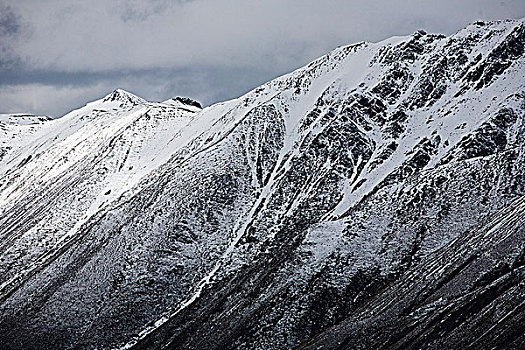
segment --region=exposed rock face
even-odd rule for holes
[[[177,97],[173,99],[173,100],[184,104],[196,107],[202,109],[202,108],[201,104],[197,101],[187,97]]]
[[[525,327],[524,302],[525,252],[523,243],[525,238],[525,203],[523,197],[488,218],[486,222],[447,244],[443,249],[422,260],[420,264],[409,270],[399,279],[382,291],[367,305],[358,309],[343,321],[298,348],[302,349],[368,349],[372,348],[389,349],[439,349],[444,347],[478,349],[521,349],[525,341]]]
[[[187,98],[152,103],[121,90],[45,125],[16,152],[6,151],[0,165],[0,341],[8,349],[131,348],[214,349],[361,348],[519,347],[523,340],[523,196],[525,189],[525,81],[523,20],[474,24],[449,37],[421,32],[375,44],[362,43],[337,49],[305,67],[266,84],[240,98],[202,109]]]

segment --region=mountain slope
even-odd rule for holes
[[[15,155],[7,155],[0,165],[0,226],[0,340],[10,348],[139,348],[248,349],[292,348],[367,308],[367,304],[391,296],[387,291],[405,282],[412,271],[426,272],[432,261],[453,242],[476,236],[498,211],[513,210],[524,191],[524,150],[525,72],[523,54],[525,40],[523,20],[474,24],[449,37],[419,32],[378,43],[362,43],[337,49],[303,68],[268,83],[239,98],[200,110],[199,106],[183,99],[153,104],[120,90],[50,124]],[[408,279],[416,291],[422,282]],[[521,235],[514,234],[516,244],[523,243]],[[344,328],[337,336],[346,340]],[[489,330],[480,322],[479,331]]]
[[[169,151],[176,134],[193,116],[196,111],[164,104],[145,103],[146,101],[121,90],[117,90],[103,99],[92,103],[57,120],[49,121],[37,132],[25,139],[26,145],[15,152],[8,152],[0,168],[2,176],[0,183],[0,234],[2,238],[0,245],[3,256],[2,282],[0,289],[6,293],[12,288],[25,280],[25,276],[63,249],[81,224],[110,202],[135,185],[141,177],[150,172],[168,159]]]
[[[29,114],[0,114],[0,162],[8,152],[16,152],[19,148],[23,147],[24,143],[30,136],[32,134],[39,130],[47,121],[51,120],[51,118],[44,116],[37,116]]]
[[[525,254],[523,243],[525,236],[525,204],[523,196],[504,209],[490,217],[486,223],[448,244],[441,250],[407,272],[401,279],[381,293],[372,302],[361,307],[349,318],[315,338],[300,349],[367,349],[371,348],[392,349],[418,349],[422,347],[436,349],[448,346],[453,348],[492,349],[496,348],[521,349],[525,340],[525,327],[524,310],[525,290],[523,285]]]

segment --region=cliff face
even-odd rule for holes
[[[420,32],[374,44],[362,43],[337,49],[305,67],[266,84],[237,99],[202,109],[193,100],[181,98],[154,104],[121,90],[44,126],[25,141],[19,152],[7,151],[0,163],[0,339],[9,348],[71,348],[276,349],[300,346],[315,348],[436,348],[444,345],[486,347],[519,344],[523,322],[523,232],[525,71],[523,55],[525,40],[523,20],[473,24],[450,37]]]

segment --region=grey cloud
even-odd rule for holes
[[[170,1],[164,0],[153,0],[143,1],[133,0],[131,1],[120,1],[116,6],[117,11],[121,12],[120,18],[125,22],[130,21],[143,21],[148,19],[152,15],[160,13],[166,10],[166,8],[170,5]]]
[[[60,116],[72,109],[92,100],[98,99],[117,87],[125,89],[152,101],[160,101],[177,96],[186,96],[191,97],[199,101],[204,105],[238,96],[267,81],[277,76],[276,72],[270,70],[222,67],[195,66],[189,68],[175,69],[169,68],[136,70],[130,71],[120,70],[92,73],[78,72],[34,71],[14,72],[0,76],[0,94],[8,95],[4,91],[16,91],[16,86],[22,91],[27,91],[22,87],[32,85],[35,89],[39,86],[48,91],[54,91],[50,87],[60,91],[69,89],[74,90],[85,91],[84,95],[71,101],[60,101],[52,103],[46,95],[33,95],[29,98],[31,102],[23,110],[29,113],[40,113],[55,116]],[[7,96],[3,100],[0,96],[0,107],[5,107]],[[23,105],[23,100],[19,99],[16,106]],[[6,110],[2,112],[16,112],[16,109]]]
[[[18,34],[21,28],[20,20],[20,16],[14,13],[10,6],[0,3],[0,37],[12,36]]]
[[[38,94],[30,96],[30,101],[25,108],[21,97],[16,105],[17,109],[4,109],[4,112],[16,112],[22,110],[29,113],[40,113],[55,116],[61,116],[70,110],[87,102],[100,98],[110,91],[117,87],[125,89],[152,101],[160,101],[177,96],[187,96],[200,101],[203,105],[207,105],[239,96],[255,87],[272,79],[283,73],[277,66],[272,69],[265,67],[250,67],[210,66],[195,65],[190,67],[180,68],[155,68],[135,70],[118,70],[95,72],[68,72],[41,70],[16,70],[6,71],[0,75],[0,96],[3,88],[22,87],[35,84],[50,92],[49,86],[59,90],[75,89],[85,91],[83,96],[69,100],[59,100],[55,101],[46,94]],[[8,104],[6,100],[0,99],[0,109]]]
[[[12,47],[13,43],[19,35],[22,27],[21,22],[21,17],[13,11],[13,9],[8,5],[0,3],[0,75],[3,70],[16,68],[20,63],[20,57],[15,52]]]
[[[6,75],[6,71],[14,71],[17,67],[21,66],[21,58],[14,53],[11,48],[7,45],[0,44],[0,81],[2,80],[4,75]]]
[[[19,46],[18,53],[27,58],[33,66],[45,69],[80,70],[93,71],[118,68],[139,69],[146,67],[178,67],[199,64],[207,65],[258,66],[265,64],[279,64],[284,68],[292,65],[300,53],[311,59],[334,47],[362,40],[377,41],[392,35],[408,34],[421,27],[429,31],[450,32],[480,17],[478,13],[487,12],[486,17],[513,16],[520,12],[518,1],[507,1],[505,7],[492,0],[470,0],[461,2],[445,0],[439,2],[415,0],[393,1],[318,1],[306,0],[302,1],[204,0],[182,3],[163,0],[144,0],[122,1],[110,6],[106,1],[92,0],[89,4],[51,0],[40,2],[22,1],[19,7],[36,28],[33,39]],[[297,52],[297,47],[307,48]]]
[[[152,16],[163,13],[169,8],[186,4],[196,0],[121,0],[116,2],[113,7],[118,14],[119,12],[121,20],[125,22],[132,21],[146,21]]]
[[[193,1],[137,0],[109,2],[105,0],[78,1],[48,0],[10,0],[0,20],[11,33],[26,31],[21,22],[30,27],[31,35],[12,34],[0,50],[0,87],[19,87],[11,91],[24,91],[21,86],[39,87],[48,94],[68,86],[86,94],[86,102],[107,87],[109,91],[116,87],[132,90],[150,99],[161,99],[175,95],[189,95],[206,104],[237,96],[261,83],[305,64],[335,47],[361,41],[378,41],[393,35],[407,35],[418,29],[449,34],[473,21],[525,16],[525,2],[521,0],[494,1],[490,0],[378,0],[328,1],[308,0],[197,0]],[[48,108],[43,94],[37,94],[42,101],[42,112]],[[27,108],[39,108],[36,96]],[[59,104],[52,113],[65,112],[70,105],[61,109]],[[9,100],[5,98],[1,108],[11,108]],[[23,97],[16,106],[23,108]]]

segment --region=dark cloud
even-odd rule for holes
[[[66,86],[75,85],[79,86],[90,85],[102,80],[107,80],[111,81],[121,77],[129,75],[131,72],[108,71],[100,72],[68,72],[48,70],[25,70],[22,65],[18,65],[16,69],[5,69],[0,77],[0,86],[11,85],[37,84],[59,86]],[[145,70],[143,72],[139,71],[135,71],[131,74],[139,76],[150,73],[151,71]]]
[[[169,8],[176,6],[181,6],[187,3],[189,3],[196,0],[120,0],[115,3],[114,6],[115,11],[120,14],[121,20],[125,22],[132,21],[146,21],[152,16],[165,12]]]
[[[49,0],[8,0],[0,8],[0,107],[2,112],[20,108],[27,112],[62,114],[77,103],[83,103],[117,87],[131,90],[146,98],[159,100],[176,95],[186,95],[199,99],[206,104],[234,97],[268,80],[305,64],[335,47],[361,41],[378,41],[393,35],[407,35],[419,29],[449,34],[477,19],[519,18],[525,16],[525,0],[494,1],[490,0],[376,0],[301,0],[197,0],[193,1],[143,0],[118,0],[111,2],[104,0],[77,1]],[[31,98],[24,104],[26,93],[31,93]]]
[[[11,48],[7,45],[0,44],[0,81],[2,81],[4,76],[6,75],[6,71],[13,71],[21,65],[21,58],[15,54]]]
[[[9,36],[13,36],[19,33],[21,28],[20,20],[20,16],[14,13],[11,7],[7,5],[0,3],[0,38],[4,38]]]
[[[150,16],[164,12],[171,2],[167,0],[150,0],[144,1],[133,0],[129,1],[124,1],[115,6],[117,11],[121,12],[120,18],[125,22],[130,21],[143,21],[147,20]]]
[[[14,41],[19,35],[21,31],[21,17],[14,12],[10,6],[0,3],[0,75],[4,69],[14,69],[20,65],[20,58],[14,51],[12,47]]]

